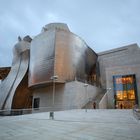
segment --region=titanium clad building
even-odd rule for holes
[[[69,30],[66,24],[54,23],[52,23],[47,25],[43,28],[41,33],[34,38],[31,43],[30,52],[30,57],[29,78],[29,86],[35,86],[45,84],[52,82],[51,77],[55,75],[59,77],[57,81],[57,83],[64,83],[68,81],[73,81],[76,79],[78,79],[82,81],[87,81],[93,82],[93,78],[95,74],[94,68],[95,68],[97,58],[97,54],[90,48],[87,45],[81,38],[69,31]]]
[[[0,105],[1,109],[8,109],[15,108],[13,109],[26,108],[30,108],[31,106],[35,108],[44,107],[51,107],[54,101],[54,107],[57,107],[58,109],[67,108],[82,108],[89,101],[86,97],[85,86],[84,88],[85,82],[89,84],[88,89],[89,95],[87,96],[91,99],[95,99],[102,89],[92,85],[95,84],[96,86],[96,67],[97,55],[81,38],[74,34],[69,30],[67,25],[62,23],[52,23],[45,26],[40,34],[36,36],[32,39],[29,37],[25,37],[23,40],[19,37],[19,42],[15,45],[14,50],[14,56],[12,65],[11,70],[6,78],[2,81],[0,94],[1,98]],[[55,96],[53,93],[54,86],[54,82],[51,78],[57,75],[58,79],[55,82]]]
[[[43,28],[41,33],[34,38],[31,43],[30,52],[29,80],[29,87],[33,89],[33,99],[35,108],[38,106],[43,107],[48,106],[52,106],[53,84],[54,80],[50,79],[54,76],[58,76],[57,81],[55,81],[55,91],[56,91],[54,99],[55,101],[54,106],[60,108],[72,108],[77,107],[81,108],[87,101],[85,93],[84,84],[86,82],[92,84],[96,84],[96,78],[95,80],[96,75],[95,70],[96,66],[97,54],[90,48],[88,46],[81,38],[71,32],[68,28],[66,24],[58,23],[52,23],[47,25]],[[90,98],[95,98],[95,97],[100,89],[94,86],[90,85],[88,90],[94,90],[88,94]]]
[[[62,23],[52,23],[43,27],[41,33],[32,39],[28,36],[24,37],[23,39],[19,37],[18,42],[14,47],[13,54],[14,55],[11,68],[10,67],[4,68],[0,68],[0,79],[2,79],[0,85],[0,109],[3,110],[32,108],[36,108],[40,111],[41,108],[49,108],[57,110],[83,108],[93,108],[93,103],[98,108],[105,109],[109,108],[124,109],[132,109],[137,103],[140,107],[140,49],[137,44],[134,44],[103,52],[97,54],[87,45],[83,39],[71,32],[66,24]]]

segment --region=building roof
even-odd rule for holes
[[[46,27],[43,27],[42,32],[49,30],[55,29],[59,29],[67,31],[69,31],[69,29],[67,25],[68,24],[62,23],[51,23],[44,26]]]
[[[135,43],[133,44],[132,44],[124,46],[117,48],[105,51],[98,53],[98,56],[107,55],[113,53],[120,52],[121,51],[128,50],[130,48],[134,48],[139,49],[139,46]]]

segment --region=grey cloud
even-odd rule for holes
[[[22,1],[18,0],[1,0],[0,9],[0,50],[1,48],[0,55],[0,65],[11,65],[12,53],[12,46],[16,43],[18,35],[23,36],[28,35],[34,36],[40,33],[42,26],[51,22],[63,22],[67,23],[71,31],[83,38],[91,48],[98,52],[118,47],[132,43],[136,43],[140,44],[140,38],[139,40],[140,32],[140,27],[139,29],[140,21],[139,15],[140,13],[140,7],[139,9],[140,1],[138,0],[69,0],[26,0]]]

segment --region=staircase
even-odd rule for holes
[[[86,104],[81,108],[83,109],[87,109],[85,108],[89,109],[93,109],[94,108],[93,105],[94,101],[96,104],[96,109],[99,109],[99,103],[102,98],[104,95],[103,91],[102,93],[98,94],[95,98],[92,99],[91,97],[88,101],[87,104]]]

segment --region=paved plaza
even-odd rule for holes
[[[50,120],[49,117],[49,113],[40,113],[27,115],[15,116],[0,117],[0,140],[140,140],[140,121],[136,120],[133,116],[133,114],[132,110],[87,110],[87,112],[86,113],[84,109],[82,110],[75,110],[55,112],[55,116],[54,120]]]

